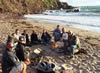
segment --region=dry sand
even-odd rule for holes
[[[69,59],[66,54],[65,56],[63,53],[59,53],[58,50],[60,49],[52,49],[50,45],[49,46],[37,45],[32,46],[32,50],[36,48],[40,48],[44,50],[43,55],[42,53],[43,57],[43,60],[48,60],[46,61],[50,60],[50,61],[59,65],[65,63],[69,65],[73,66],[73,72],[76,73],[100,73],[100,33],[96,33],[83,30],[69,27],[70,26],[61,26],[62,29],[62,27],[66,28],[66,31],[70,30],[74,32],[77,36],[78,35],[81,41],[81,48],[87,51],[88,54],[84,54],[82,53],[75,55],[73,59]],[[7,38],[8,35],[15,31],[15,29],[19,29],[21,32],[25,29],[27,29],[28,34],[30,35],[32,32],[32,30],[35,30],[39,35],[40,38],[43,29],[46,29],[51,35],[52,33],[52,32],[56,27],[57,24],[45,23],[35,20],[27,19],[18,19],[6,18],[6,16],[1,18],[0,19],[0,61],[1,63],[2,52],[4,48]],[[33,70],[32,63],[28,68],[28,73],[35,73],[34,68]],[[1,66],[0,68],[0,73],[1,71]]]

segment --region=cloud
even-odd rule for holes
[[[88,6],[96,5],[100,5],[100,0],[61,0],[59,1],[66,2],[70,5],[75,6],[87,6],[90,5]]]

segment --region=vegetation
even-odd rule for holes
[[[23,13],[21,14],[26,13],[40,13],[45,10],[48,9],[60,9],[58,8],[62,6],[59,6],[58,2],[59,4],[59,0],[0,0],[0,5],[1,5],[3,10],[6,11],[16,13]]]

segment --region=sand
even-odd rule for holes
[[[75,28],[70,27],[68,26],[60,26],[60,30],[63,27],[67,30],[66,31],[70,30],[73,31],[74,34],[78,35],[81,41],[81,48],[87,51],[87,54],[82,53],[75,55],[73,59],[69,59],[68,56],[69,55],[65,55],[61,52],[57,52],[59,51],[59,49],[55,49],[51,48],[51,46],[50,45],[46,46],[40,45],[35,45],[30,48],[33,50],[37,48],[41,48],[43,51],[42,55],[43,57],[42,61],[43,60],[49,61],[48,60],[58,65],[66,63],[64,64],[67,64],[73,66],[73,72],[76,73],[100,73],[100,44],[99,46],[100,42],[100,33],[92,32],[88,31]],[[16,19],[11,18],[7,18],[7,16],[0,18],[0,62],[1,64],[2,51],[4,50],[6,41],[7,40],[7,36],[13,32],[16,30],[14,29],[19,29],[22,34],[22,32],[26,28],[29,35],[32,33],[32,30],[35,30],[38,34],[39,35],[39,37],[38,35],[39,39],[42,33],[42,30],[45,29],[52,35],[52,31],[55,29],[57,24],[48,23],[48,22],[45,23],[40,21],[40,20],[24,19],[20,19],[16,18]],[[27,73],[35,73],[35,71],[32,66],[35,63],[31,62],[33,63],[29,66],[28,67],[27,71],[29,72]],[[1,70],[1,66],[0,68],[0,72],[2,72]],[[4,16],[3,14],[2,16]],[[31,55],[32,57],[32,54]]]

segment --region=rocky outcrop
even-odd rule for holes
[[[0,11],[8,12],[17,13],[23,14],[26,13],[40,13],[45,10],[48,9],[57,9],[64,8],[62,9],[71,8],[71,6],[70,6],[66,3],[62,3],[58,0],[0,0]]]

